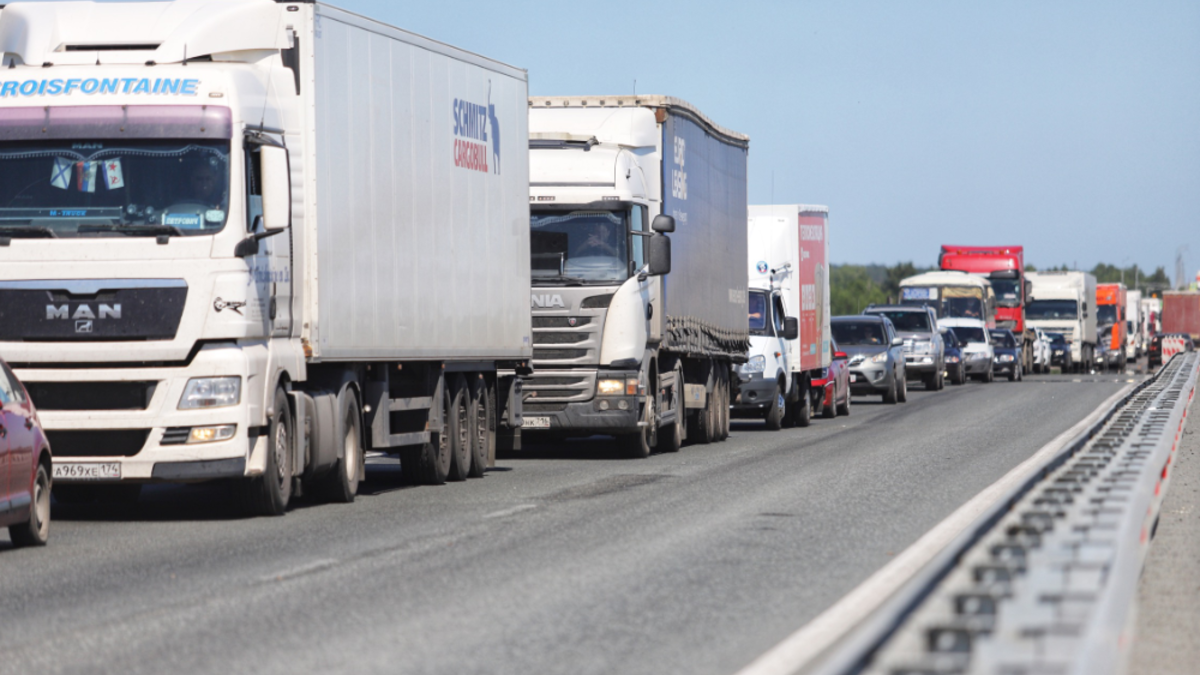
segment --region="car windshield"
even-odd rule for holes
[[[1117,307],[1114,305],[1097,305],[1097,322],[1101,324],[1108,323],[1115,323],[1117,319]]]
[[[164,234],[205,235],[220,231],[226,224],[229,201],[230,175],[230,145],[228,141],[170,140],[122,140],[114,141],[70,141],[13,142],[0,144],[0,237],[74,238]]]
[[[955,333],[963,344],[972,342],[979,343],[986,342],[984,328],[956,326],[954,329]]]
[[[1031,320],[1076,320],[1078,317],[1076,300],[1034,300],[1026,306],[1026,319]]]
[[[994,279],[990,279],[996,297],[997,305],[1004,307],[1019,307],[1021,302],[1020,289],[1020,279]]]
[[[531,220],[532,275],[534,279],[559,279],[564,277],[585,282],[606,282],[623,281],[629,277],[629,258],[627,254],[627,222],[625,213],[615,211],[579,210],[532,212]]]
[[[1055,342],[1060,343],[1065,342],[1065,338],[1063,334],[1059,333],[1045,333],[1046,337],[1050,342],[1055,343]]]
[[[913,311],[880,311],[871,313],[876,314],[880,314],[889,318],[898,332],[915,332],[928,333],[933,331],[927,314],[923,312]]]
[[[749,328],[751,333],[755,335],[770,335],[769,327],[770,325],[769,316],[769,305],[767,293],[761,292],[751,291],[748,296],[749,314]]]
[[[996,347],[1005,348],[1016,348],[1016,343],[1012,334],[1006,331],[991,331],[990,334],[992,342]]]
[[[885,335],[883,324],[877,321],[846,321],[832,323],[831,329],[834,340],[841,346],[885,345]]]

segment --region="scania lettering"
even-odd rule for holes
[[[0,14],[0,349],[30,389],[55,453],[55,493],[63,501],[135,495],[142,483],[234,479],[254,512],[280,515],[299,492],[327,501],[352,501],[370,449],[400,456],[404,479],[431,484],[483,474],[498,442],[516,443],[522,421],[520,386],[532,355],[529,303],[529,252],[528,216],[528,156],[524,144],[499,141],[528,136],[526,72],[326,5],[268,0],[178,0],[171,2],[12,2]]]
[[[676,452],[685,438],[695,442],[717,441],[727,437],[730,405],[737,393],[731,365],[745,360],[748,344],[746,250],[748,137],[719,127],[688,103],[664,95],[530,99],[532,294],[535,375],[526,384],[527,431],[558,437],[599,434],[615,436],[628,456],[645,457],[653,450]]]

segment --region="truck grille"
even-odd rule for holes
[[[543,316],[532,318],[532,328],[576,328],[589,325],[592,321],[592,317],[583,316],[581,317],[566,317]]]
[[[537,372],[531,377],[525,380],[523,389],[524,393],[523,405],[527,410],[529,405],[547,402],[577,402],[588,401],[593,398],[596,384],[596,371],[589,370],[581,372]]]
[[[535,362],[539,360],[567,360],[583,358],[588,355],[589,350],[585,349],[543,349],[533,348],[533,358]]]
[[[26,382],[25,385],[35,406],[40,410],[56,411],[145,410],[149,405],[157,383],[152,381],[130,382]]]
[[[149,433],[148,428],[138,430],[109,430],[59,431],[49,430],[45,431],[54,458],[65,457],[129,457],[137,455],[142,450]]]

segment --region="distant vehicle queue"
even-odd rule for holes
[[[632,459],[728,438],[731,417],[762,418],[770,429],[810,425],[813,415],[849,415],[853,394],[904,402],[912,379],[933,390],[964,381],[1117,364],[1147,348],[1162,359],[1177,343],[1149,339],[1156,320],[1200,329],[1196,303],[1168,295],[1165,308],[1116,288],[1099,296],[1094,278],[1082,272],[1025,273],[1021,247],[942,247],[940,270],[903,280],[897,302],[850,317],[830,317],[829,208],[810,204],[748,204],[748,136],[722,127],[688,102],[667,96],[528,97],[528,72],[317,2],[178,0],[171,2],[11,2],[0,8],[0,319],[6,439],[0,517],[18,544],[46,542],[51,488],[57,502],[134,502],[143,484],[229,481],[251,514],[282,515],[298,496],[324,502],[353,502],[370,452],[399,457],[405,481],[432,485],[481,477],[501,449],[519,449],[526,440],[608,435]]]

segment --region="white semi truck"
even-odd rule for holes
[[[748,362],[737,368],[740,392],[732,409],[738,417],[763,417],[768,429],[809,425],[816,395],[823,397],[823,390],[815,391],[810,385],[831,363],[828,267],[828,206],[790,204],[786,205],[751,205],[748,236],[749,309],[750,346]]]
[[[0,24],[0,350],[29,388],[53,448],[58,499],[134,498],[141,483],[237,479],[254,513],[281,514],[300,491],[331,501],[352,501],[370,448],[400,455],[405,476],[432,484],[483,473],[497,436],[520,427],[520,378],[532,354],[528,308],[527,79],[524,71],[319,3],[264,0],[177,0],[173,2],[14,2],[3,8]]]
[[[1085,372],[1089,371],[1095,366],[1095,352],[1098,336],[1096,301],[1096,278],[1089,273],[1077,271],[1028,272],[1027,277],[1032,285],[1032,301],[1026,306],[1026,320],[1033,326],[1049,332],[1062,334],[1070,346],[1073,368]]]
[[[646,457],[652,450],[677,451],[685,438],[698,442],[722,441],[729,433],[729,407],[735,395],[731,366],[745,361],[748,346],[746,250],[748,137],[718,126],[690,104],[669,96],[534,97],[530,101],[530,184],[534,376],[525,382],[524,431],[559,437],[614,435],[630,457]]]
[[[1133,361],[1141,357],[1145,349],[1146,344],[1142,327],[1145,322],[1142,312],[1142,294],[1140,290],[1129,290],[1126,294],[1127,301],[1126,318],[1128,323],[1126,334],[1126,357],[1128,361]]]

